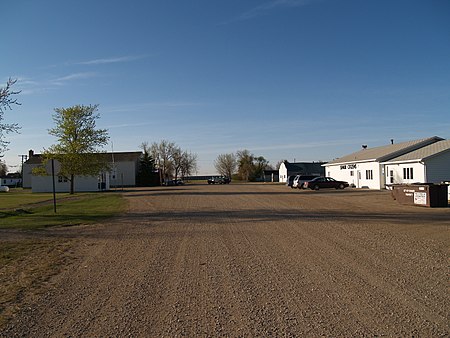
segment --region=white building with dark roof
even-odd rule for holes
[[[442,138],[435,136],[434,137],[404,142],[396,144],[392,143],[388,145],[373,148],[365,147],[361,150],[331,161],[324,165],[326,176],[331,177],[337,180],[341,180],[346,181],[353,186],[359,188],[382,189],[386,187],[386,184],[390,184],[390,178],[387,180],[385,167],[389,161],[417,151],[443,140]],[[413,181],[418,183],[418,180]]]
[[[108,153],[99,153],[109,165],[110,171],[100,173],[96,176],[76,176],[75,181],[75,191],[88,191],[107,190],[111,187],[123,187],[136,186],[136,182],[139,168],[139,162],[142,152],[110,152]],[[33,175],[33,169],[43,165],[43,159],[41,154],[36,154],[30,149],[28,159],[23,165],[23,188],[31,188],[33,192],[47,192],[52,191],[52,176],[45,176]],[[70,190],[70,183],[67,179],[56,174],[55,187],[57,192],[65,192]],[[49,161],[46,165],[46,170],[49,174],[51,171]],[[57,160],[54,164],[58,165]]]
[[[323,166],[323,162],[297,162],[291,163],[287,161],[283,161],[280,165],[279,170],[279,182],[282,182],[286,183],[289,176],[297,175],[301,174],[306,175],[314,175],[323,176],[324,172]]]
[[[418,182],[429,183],[440,183],[446,181],[450,181],[450,140],[442,140],[397,157],[385,162],[381,163],[385,167],[386,179],[386,184],[405,184]]]

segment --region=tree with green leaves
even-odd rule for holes
[[[270,166],[269,167],[269,163],[263,156],[259,156],[254,158],[254,166],[253,179],[255,179],[260,178],[264,176],[264,170],[268,169]]]
[[[259,179],[263,177],[265,171],[269,166],[269,162],[262,156],[257,157],[248,150],[241,150],[237,152],[238,173],[241,179],[247,181],[254,181]]]
[[[254,155],[250,153],[250,151],[246,150],[241,150],[237,152],[238,169],[238,173],[241,179],[245,181],[249,181],[252,177],[252,176],[254,169],[254,165],[253,163],[254,159]]]
[[[10,78],[7,82],[5,87],[0,87],[0,155],[7,150],[8,143],[4,138],[6,134],[13,132],[17,132],[21,128],[16,124],[9,124],[3,123],[4,116],[5,110],[12,110],[11,105],[20,105],[16,99],[12,98],[12,96],[20,93],[20,91],[13,91],[11,87],[15,84],[17,80],[13,80]]]
[[[107,168],[108,165],[105,156],[101,156],[100,149],[108,143],[109,137],[106,129],[96,129],[96,121],[99,117],[98,109],[98,105],[77,105],[67,108],[56,108],[53,117],[55,127],[49,130],[49,134],[56,137],[59,142],[46,150],[43,155],[45,160],[55,159],[62,165],[58,175],[67,178],[70,182],[70,193],[74,194],[74,181],[76,175],[92,176]]]

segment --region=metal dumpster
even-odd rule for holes
[[[413,205],[429,207],[448,207],[448,184],[406,184],[404,185],[393,185],[391,193],[393,198],[401,204],[408,205]]]

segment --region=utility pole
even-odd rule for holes
[[[24,160],[25,162],[28,158],[28,155],[19,155],[17,156],[21,157],[21,179],[22,183],[21,185],[23,188],[23,168]]]

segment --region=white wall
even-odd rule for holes
[[[112,171],[107,177],[108,191],[110,183],[113,186],[135,186],[136,182],[137,166],[135,161],[128,161],[126,162],[116,162],[114,166],[115,168],[115,175]],[[44,184],[45,180],[33,179],[38,176],[32,175],[32,169],[40,166],[43,164],[24,164],[24,175],[23,188],[32,188],[33,192],[37,191],[41,192],[46,191],[52,191],[51,179],[47,183],[51,185],[46,188],[40,185]],[[98,176],[92,176],[89,183],[81,176],[80,182],[84,182],[79,187],[75,186],[75,191],[97,191]],[[51,162],[47,162],[46,167],[47,172],[51,174]],[[61,183],[60,191],[69,191],[69,188],[65,188],[63,183]],[[57,160],[55,161],[55,168],[56,172],[59,165]],[[78,179],[75,179],[75,184],[77,184]],[[39,186],[34,187],[35,183]]]
[[[279,182],[286,183],[287,181],[287,169],[284,163],[281,163],[279,170]]]
[[[413,162],[409,163],[385,164],[385,170],[386,174],[387,184],[410,184],[419,182],[422,183],[426,183],[427,181],[425,174],[425,166],[418,162]],[[408,169],[412,168],[413,172],[413,178],[408,178],[410,179],[404,177],[404,168]],[[390,171],[393,171],[394,177],[393,183],[391,183],[390,178]]]
[[[98,177],[90,176],[75,176],[74,188],[75,192],[88,192],[99,191],[98,184]],[[32,176],[32,192],[36,192],[40,193],[45,192],[53,192],[52,176]],[[55,192],[70,192],[70,181],[62,179],[61,182],[58,176],[55,176]],[[106,190],[110,189],[109,188],[109,184],[107,184]]]
[[[111,186],[136,186],[136,177],[137,171],[136,162],[132,161],[126,162],[116,162],[111,170],[110,177],[110,182]]]
[[[363,162],[359,163],[346,163],[335,165],[325,165],[325,175],[333,178],[337,180],[347,181],[350,185],[354,185],[355,187],[360,188],[366,187],[372,189],[381,189],[384,185],[384,177],[382,173],[381,166],[378,162]],[[367,170],[372,170],[372,178],[367,178],[366,173]]]
[[[23,166],[23,188],[31,188],[32,186],[32,172],[33,168],[35,168],[41,166],[41,164],[28,164],[24,163]]]

